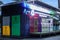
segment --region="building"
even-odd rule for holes
[[[3,23],[2,23],[2,27],[3,29],[2,30],[4,30],[4,31],[2,31],[3,33],[2,35],[4,34],[4,35],[7,35],[8,34],[10,36],[11,34],[9,34],[10,32],[9,30],[11,30],[9,27],[13,27],[13,26],[7,26],[7,28],[8,30],[6,30],[6,31],[9,31],[9,32],[6,33],[4,29],[4,27],[6,27],[5,25],[13,25],[11,24],[12,22],[11,23],[6,23],[6,20],[4,16],[6,16],[8,22],[9,21],[9,18],[7,16],[11,16],[12,17],[13,15],[19,14],[20,15],[20,12],[22,13],[24,13],[30,16],[30,18],[31,20],[30,21],[32,21],[32,18],[34,20],[34,22],[32,22],[34,26],[33,26],[34,27],[32,30],[31,26],[27,26],[27,24],[25,26],[23,26],[24,24],[21,26],[26,28],[26,31],[22,29],[21,30],[23,30],[23,32],[25,32],[23,33],[23,36],[26,36],[26,34],[24,34],[24,33],[26,33],[28,29],[28,27],[30,27],[31,30],[29,31],[31,34],[39,34],[40,35],[40,33],[48,33],[48,34],[53,32],[55,34],[55,32],[59,30],[59,27],[58,26],[59,26],[58,20],[59,21],[59,13],[56,12],[60,12],[60,10],[59,9],[39,1],[34,1],[34,4],[33,1],[30,1],[30,2],[22,2],[22,4],[20,4],[20,2],[17,3],[16,1],[15,3],[10,3],[3,6],[2,7],[3,10],[2,10],[3,12],[2,12],[2,15],[3,17],[2,18],[4,19],[2,21]],[[13,35],[17,36],[18,35],[19,36],[20,34],[19,35],[20,31],[18,31],[18,30],[20,30],[19,28],[20,26],[18,28],[15,28],[16,26],[14,28],[12,28],[12,31],[14,32]],[[24,10],[19,9],[21,7],[19,6],[19,8],[17,7],[18,5],[24,5],[22,7],[24,7]],[[38,27],[42,27],[39,29],[39,32],[38,32]],[[13,5],[12,7],[9,7],[9,6]],[[37,16],[37,19],[35,19],[36,16]],[[30,23],[28,21],[26,23]],[[18,11],[15,10],[19,9]],[[12,10],[13,12],[9,11]],[[33,29],[35,30],[32,32]],[[15,22],[17,21],[13,18],[15,20]],[[18,30],[15,30],[15,29],[18,29]],[[6,9],[7,6],[8,8]],[[15,33],[17,31],[17,33]],[[19,19],[19,16],[18,19]],[[17,5],[17,4],[19,4]],[[17,8],[15,9],[15,8]],[[12,12],[10,13],[10,12]],[[6,13],[8,13],[6,14]],[[13,13],[11,14],[11,13]],[[31,13],[29,14],[29,13]],[[42,18],[40,19],[40,18]],[[26,19],[26,20],[28,20]],[[39,20],[39,22],[38,21]],[[40,20],[42,20],[40,21]],[[16,24],[18,24],[16,23]],[[47,30],[49,30],[47,31]],[[15,5],[15,6],[14,5]],[[16,6],[17,5],[17,6]],[[23,8],[22,8],[23,9]],[[6,10],[5,9],[6,9]],[[6,10],[7,10],[7,11]],[[20,10],[20,11],[19,10]],[[36,14],[36,15],[35,15]],[[30,15],[31,15],[31,16]],[[38,16],[37,16],[38,15]],[[58,15],[58,16],[57,15]],[[33,18],[34,18],[34,19]],[[23,20],[24,21],[24,20]],[[40,25],[39,24],[40,24]],[[18,25],[17,25],[18,26]],[[39,26],[38,25],[39,25]],[[26,28],[27,27],[27,28]],[[6,28],[5,28],[6,29]]]

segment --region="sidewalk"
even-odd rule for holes
[[[60,40],[60,34],[59,36],[55,36],[46,38],[36,39],[18,39],[6,38],[1,38],[0,36],[0,40]]]

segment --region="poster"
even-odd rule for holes
[[[2,35],[9,36],[10,36],[10,17],[9,16],[5,16],[4,18],[3,16],[3,21],[2,25],[3,23],[2,28]]]
[[[20,36],[20,15],[15,15],[17,16],[12,16],[12,35],[15,36]]]
[[[3,18],[3,26],[10,25],[10,17],[8,16],[4,17]]]
[[[3,35],[8,36],[10,36],[10,26],[3,26]]]

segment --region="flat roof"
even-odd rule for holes
[[[34,1],[34,3],[38,6],[42,6],[46,8],[51,9],[57,11],[59,11],[60,12],[59,8],[56,8],[45,3],[38,1]],[[5,4],[2,6],[6,6],[16,4],[23,3],[21,2],[13,2],[11,3]],[[32,2],[31,1],[31,3],[32,3]]]
[[[35,1],[34,0],[35,4],[40,5],[45,7],[56,11],[60,11],[60,9],[47,4],[40,1]]]

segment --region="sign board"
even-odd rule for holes
[[[55,15],[55,11],[51,10],[50,13],[50,15],[54,16]]]

